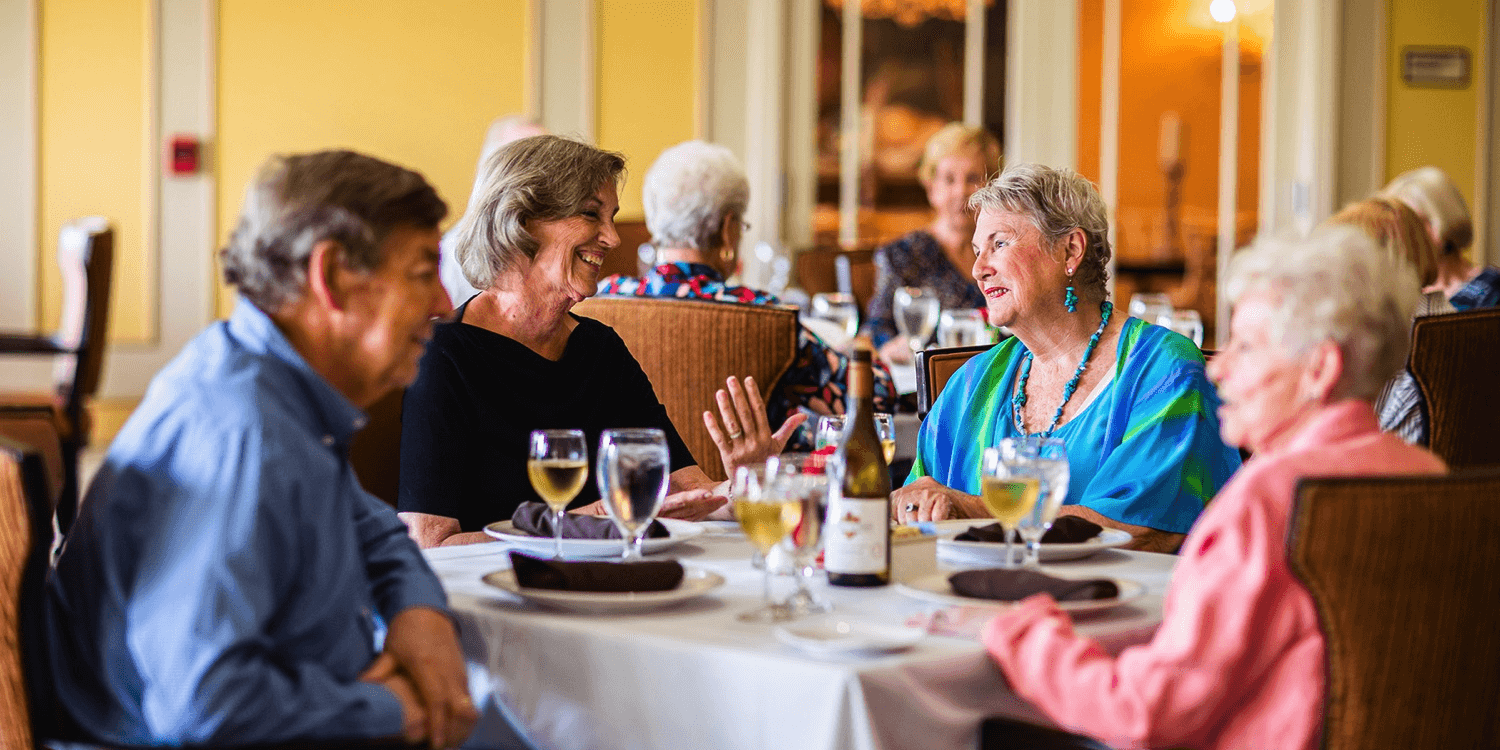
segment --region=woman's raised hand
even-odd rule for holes
[[[793,433],[807,418],[806,414],[796,413],[791,416],[773,433],[769,425],[764,402],[759,393],[753,377],[746,377],[743,384],[733,376],[726,379],[726,387],[715,393],[719,414],[719,419],[710,411],[703,412],[704,424],[720,452],[725,471],[731,477],[738,466],[762,463],[769,457],[780,453]]]

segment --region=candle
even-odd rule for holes
[[[1180,162],[1181,156],[1182,123],[1180,117],[1176,111],[1167,111],[1162,114],[1160,125],[1159,148],[1159,160],[1164,167],[1174,166]]]

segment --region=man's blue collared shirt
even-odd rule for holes
[[[51,656],[59,698],[82,727],[101,741],[142,744],[199,742],[270,743],[299,739],[390,736],[401,730],[401,705],[386,688],[357,680],[375,657],[374,612],[388,620],[410,606],[446,607],[445,593],[392,509],[360,488],[347,459],[349,441],[366,417],[308,365],[266,315],[242,301],[230,320],[216,323],[196,337],[153,381],[143,401],[119,433],[89,491],[50,581]]]

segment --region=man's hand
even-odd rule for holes
[[[930,477],[922,477],[906,486],[895,490],[891,495],[893,519],[900,523],[907,524],[925,521],[939,521],[951,518],[978,517],[985,514],[974,511],[983,509],[978,497],[946,487]]]
[[[384,686],[394,694],[402,707],[402,739],[409,744],[416,744],[428,738],[427,715],[416,694],[415,688],[407,677],[399,673],[393,657],[385,653],[381,653],[359,678],[360,681]]]
[[[390,656],[400,677],[409,678],[427,718],[429,746],[436,749],[456,746],[468,736],[479,716],[468,693],[465,669],[456,633],[451,622],[444,614],[427,607],[413,607],[402,611],[389,622],[383,657]],[[377,659],[371,670],[381,667],[381,659]]]

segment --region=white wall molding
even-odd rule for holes
[[[540,62],[538,99],[541,121],[550,132],[575,136],[593,144],[597,136],[597,32],[598,22],[595,0],[539,0],[533,22],[540,29],[538,58]]]
[[[1262,234],[1290,230],[1305,233],[1334,209],[1339,147],[1339,60],[1341,8],[1340,0],[1304,0],[1298,3],[1279,3],[1274,12],[1272,38],[1266,58],[1263,87],[1259,228]]]
[[[1053,0],[1012,0],[1007,7],[1006,39],[1007,45],[1005,156],[1007,163],[1034,162],[1056,167],[1077,167],[1077,94],[1078,24],[1076,3]]]
[[[1101,51],[1099,162],[1100,179],[1099,188],[1108,212],[1109,236],[1118,243],[1117,225],[1120,115],[1120,99],[1119,88],[1121,77],[1122,33],[1121,0],[1104,0],[1102,44]],[[1113,298],[1116,279],[1115,268],[1118,258],[1112,253],[1108,263],[1109,285],[1108,293]]]
[[[745,239],[745,247],[753,247],[758,240],[779,244],[783,237],[783,208],[786,199],[783,177],[786,157],[785,120],[786,115],[788,3],[753,0],[748,4],[744,33],[749,41],[745,56],[746,75],[744,93],[746,126],[744,164],[750,185],[750,202],[745,215],[753,228]],[[747,253],[745,258],[744,281],[752,285],[765,282],[765,269],[753,253]]]
[[[1388,4],[1380,0],[1343,0],[1339,71],[1339,159],[1335,197],[1335,207],[1364,198],[1384,185],[1386,164],[1386,123],[1388,60]]]
[[[39,75],[39,29],[38,0],[0,0],[0,100],[7,103],[0,110],[0,173],[7,176],[0,183],[0,287],[0,329],[30,332],[37,326],[38,246]]]

